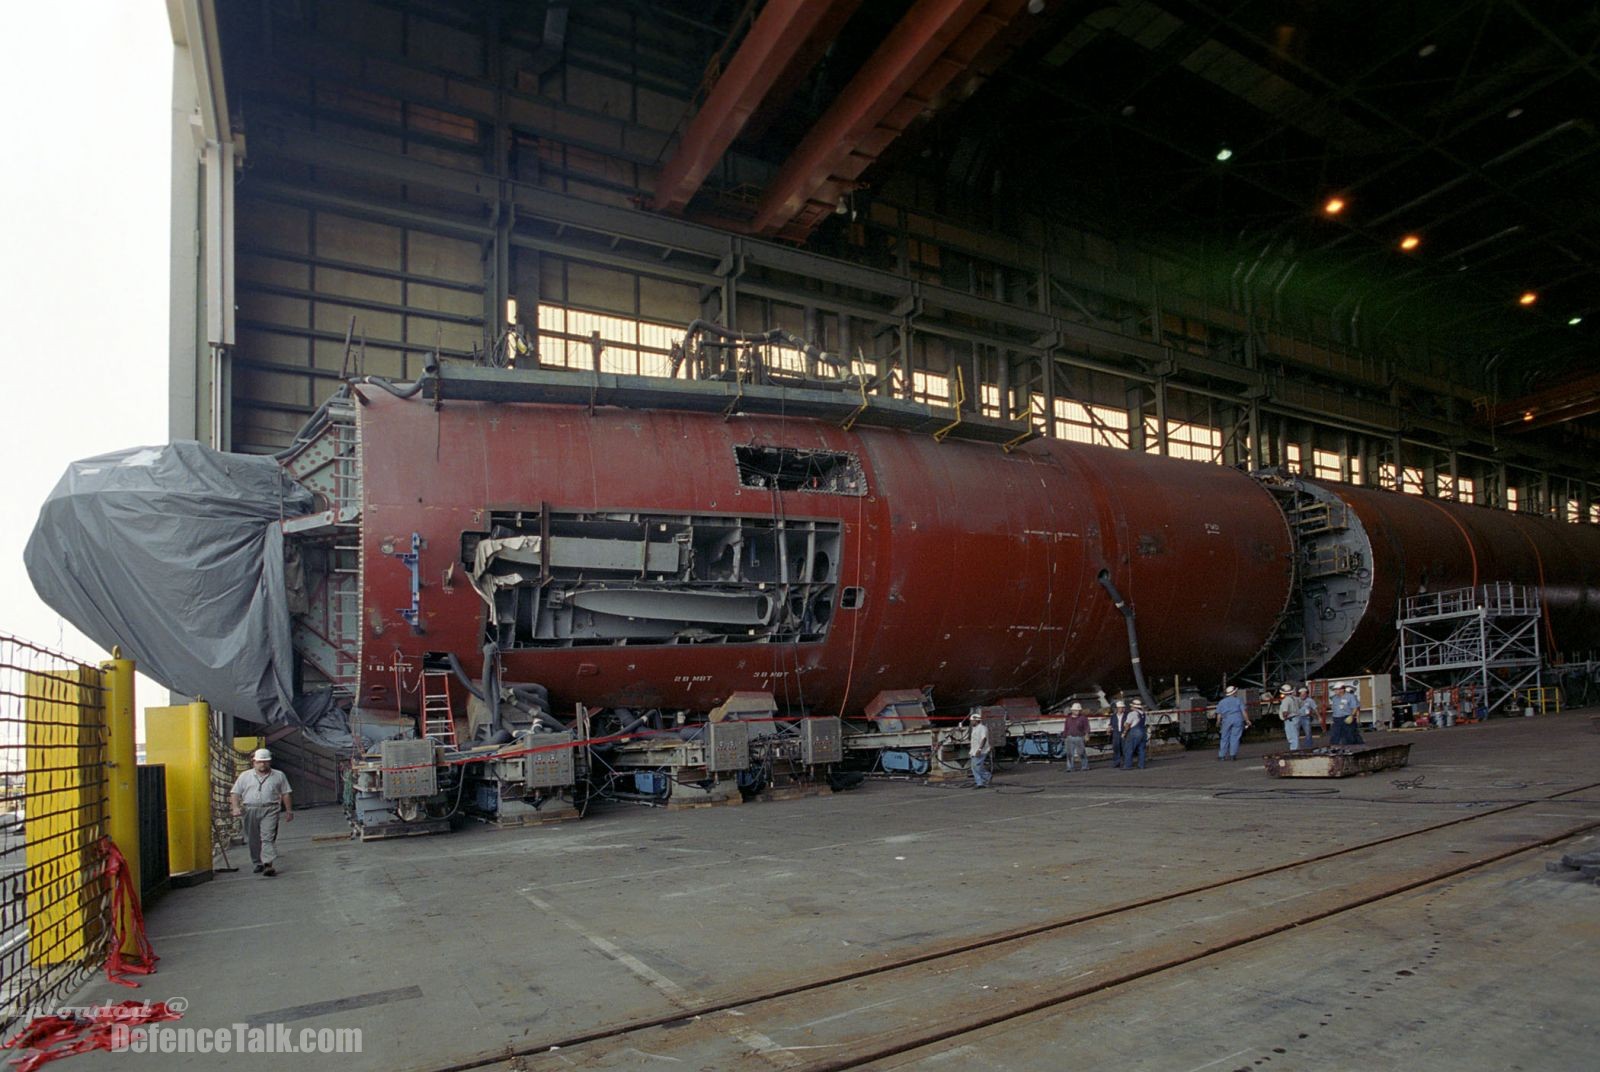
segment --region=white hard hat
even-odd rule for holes
[[[1142,699],[1136,698],[1131,701],[1133,707],[1142,709],[1144,705]]]
[[[1224,688],[1225,695],[1234,695],[1237,691],[1237,687],[1233,685],[1229,685]]]
[[[969,714],[968,719],[970,721],[978,722],[984,720],[981,711],[975,710]]]
[[[1288,683],[1283,683],[1280,688],[1280,694],[1291,694],[1294,690],[1292,685]]]
[[[271,761],[273,757],[270,751],[265,748],[259,748],[253,754],[252,761]]]
[[[1082,703],[1075,702],[1070,706],[1069,711],[1075,713],[1081,713],[1084,709]]]
[[[1114,706],[1120,708],[1128,706],[1125,700],[1120,698],[1114,701]]]

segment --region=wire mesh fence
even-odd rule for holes
[[[102,845],[107,829],[106,681],[98,668],[5,634],[0,634],[0,1037],[8,1035],[19,1020],[62,1004],[104,961],[111,937],[110,898]]]

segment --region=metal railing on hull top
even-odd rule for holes
[[[10,1036],[16,1023],[60,1005],[106,961],[112,936],[111,901],[103,846],[108,833],[108,759],[107,708],[110,688],[106,671],[14,637],[0,633],[0,1037]]]

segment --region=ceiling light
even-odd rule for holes
[[[1532,306],[1537,300],[1537,296],[1536,292],[1528,291],[1522,294],[1517,301],[1523,306]]]
[[[1531,411],[1525,411],[1522,416],[1523,421],[1528,422],[1534,419],[1535,414]]]
[[[1136,111],[1136,107],[1132,104],[1127,104],[1120,110],[1120,114],[1124,117],[1130,117],[1134,115]]]
[[[1224,146],[1217,151],[1216,160],[1220,162],[1224,162],[1232,158],[1233,152],[1230,147]]]
[[[1583,318],[1580,316],[1571,316],[1567,322],[1569,326],[1576,326],[1582,323]]]
[[[1520,107],[1512,107],[1506,114],[1506,119],[1514,119],[1524,114],[1524,110]]]
[[[1437,50],[1437,46],[1431,42],[1422,46],[1418,51],[1417,55],[1421,58],[1426,58],[1434,54]]]
[[[1043,0],[1029,0],[1027,7],[1028,12],[1035,15],[1040,14],[1043,10],[1045,5]]]
[[[1345,207],[1346,203],[1341,197],[1331,197],[1327,199],[1322,207],[1325,214],[1332,216],[1341,213]]]
[[[1414,234],[1408,234],[1401,239],[1399,245],[1403,251],[1411,251],[1417,248],[1420,244],[1420,237]]]

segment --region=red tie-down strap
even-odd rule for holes
[[[129,1000],[116,1005],[97,1007],[89,1017],[48,1015],[35,1018],[15,1036],[1,1044],[2,1048],[29,1051],[9,1062],[18,1072],[32,1072],[52,1061],[98,1049],[111,1050],[116,1043],[115,1029],[119,1024],[128,1027],[179,1019],[180,1015],[164,1002],[146,1003]]]
[[[102,837],[100,846],[106,857],[106,869],[112,885],[113,940],[106,966],[107,978],[114,983],[136,989],[140,984],[123,977],[130,974],[152,974],[158,958],[147,938],[140,900],[125,858],[109,837]],[[125,916],[132,924],[132,939],[136,952],[126,956],[122,951],[131,936],[126,931]]]

